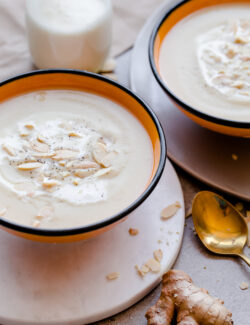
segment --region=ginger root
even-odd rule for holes
[[[148,321],[148,325],[170,325],[173,319],[176,310],[177,320],[177,325],[233,325],[233,322],[231,318],[232,314],[223,306],[224,302],[216,298],[210,296],[207,291],[194,285],[191,278],[184,272],[176,270],[171,270],[163,276],[161,296],[154,306],[149,309],[145,315]]]

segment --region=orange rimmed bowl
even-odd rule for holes
[[[203,127],[223,134],[240,137],[250,137],[250,122],[244,122],[225,119],[221,118],[201,112],[198,107],[193,107],[185,102],[179,95],[179,97],[172,91],[163,77],[159,65],[159,58],[162,44],[169,31],[180,21],[191,14],[201,9],[220,4],[241,3],[250,5],[250,0],[242,0],[238,1],[234,0],[184,0],[172,8],[164,14],[154,28],[151,35],[149,43],[149,59],[151,68],[158,83],[170,98],[178,109],[179,109],[192,120]]]
[[[39,90],[58,89],[67,89],[88,92],[107,98],[119,104],[129,111],[138,119],[145,129],[150,137],[153,149],[154,161],[151,177],[145,190],[135,201],[126,208],[115,215],[91,224],[80,227],[56,229],[38,228],[15,223],[4,218],[0,218],[0,224],[1,228],[11,233],[28,239],[45,242],[69,242],[87,239],[98,235],[110,229],[123,220],[147,198],[153,190],[160,179],[165,165],[166,155],[166,146],[165,137],[161,126],[156,116],[150,108],[139,98],[128,89],[111,80],[96,74],[92,73],[75,70],[41,70],[20,75],[0,83],[0,103],[11,98],[25,93]]]

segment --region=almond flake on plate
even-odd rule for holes
[[[106,275],[107,280],[111,280],[109,281],[113,280],[116,280],[119,276],[120,274],[117,272],[113,272]]]
[[[178,210],[181,206],[179,202],[178,201],[176,202],[175,203],[168,206],[162,210],[161,214],[161,218],[162,220],[166,220],[170,218],[175,215]]]
[[[140,276],[143,277],[147,274],[150,270],[148,266],[144,265],[140,268],[138,265],[135,265],[135,268]]]
[[[158,250],[155,250],[153,254],[156,261],[161,262],[163,257],[163,253],[161,249],[156,249]]]
[[[247,290],[249,286],[247,282],[242,282],[240,286],[240,289],[243,290]]]
[[[160,272],[161,268],[161,264],[153,258],[149,259],[145,264],[153,273],[157,273]]]
[[[138,235],[139,231],[138,229],[134,228],[129,228],[129,233],[131,236],[135,236]]]

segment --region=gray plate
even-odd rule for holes
[[[163,5],[147,22],[141,31],[138,37],[133,50],[131,62],[130,78],[131,88],[151,106],[159,117],[165,132],[168,146],[168,156],[178,165],[186,171],[203,182],[225,192],[236,196],[245,200],[250,201],[250,139],[237,138],[223,135],[204,129],[189,119],[174,106],[157,82],[151,70],[148,57],[148,48],[149,38],[153,27],[160,17],[171,5],[169,3]],[[232,154],[238,155],[238,160],[232,160]]]

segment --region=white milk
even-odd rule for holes
[[[50,68],[58,68],[81,69],[97,72],[103,65],[108,55],[112,39],[112,9],[110,0],[26,0],[26,21],[28,38],[31,55],[36,66],[43,69]]]

